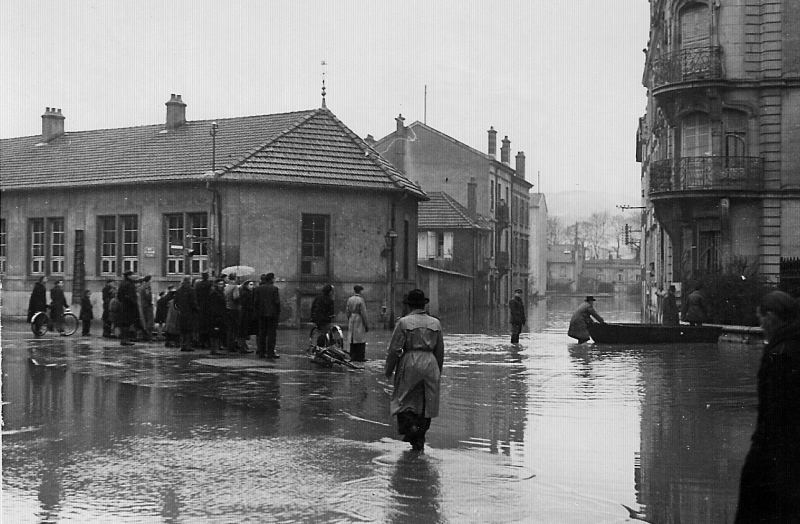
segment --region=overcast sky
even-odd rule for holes
[[[427,124],[484,152],[489,125],[511,140],[512,158],[518,150],[526,152],[528,180],[536,185],[538,169],[544,193],[577,189],[618,194],[621,203],[639,202],[640,167],[635,161],[635,131],[646,102],[641,80],[648,29],[648,0],[524,0],[509,2],[431,1],[289,1],[285,2],[37,1],[0,1],[0,138],[40,134],[44,107],[62,107],[67,131],[162,123],[170,93],[180,93],[187,104],[187,120],[198,120],[312,109],[320,106],[321,60],[326,60],[327,106],[358,135],[381,137],[393,131],[397,114],[402,113],[408,123],[424,120],[424,85],[428,85]]]

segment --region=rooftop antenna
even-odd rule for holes
[[[322,108],[327,108],[326,101],[326,89],[325,80],[326,68],[327,64],[326,60],[321,60],[322,76],[322,87],[321,91],[322,97]]]
[[[538,193],[542,193],[540,181],[540,170],[537,170],[537,187]]]
[[[424,124],[427,124],[427,84],[425,84],[424,89]]]

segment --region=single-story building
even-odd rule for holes
[[[253,266],[255,275],[274,272],[283,302],[282,322],[295,325],[307,319],[310,300],[326,282],[337,287],[337,307],[343,316],[344,302],[355,284],[363,285],[370,316],[377,316],[382,306],[398,313],[403,293],[416,285],[417,205],[426,195],[324,107],[305,111],[188,122],[182,97],[174,94],[166,104],[166,121],[160,124],[112,129],[65,131],[62,110],[49,107],[42,116],[42,135],[0,140],[0,218],[4,315],[24,315],[32,285],[41,276],[63,280],[73,303],[83,288],[99,291],[107,279],[119,279],[125,270],[151,275],[154,293],[187,275],[198,276],[203,271],[218,272],[227,265]]]

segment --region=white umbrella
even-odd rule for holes
[[[241,265],[237,265],[235,266],[230,266],[225,268],[220,271],[220,274],[230,275],[232,273],[236,274],[237,278],[254,275],[256,270],[253,267]]]

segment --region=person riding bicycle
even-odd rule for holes
[[[48,306],[47,305],[46,278],[45,276],[41,276],[34,285],[30,298],[27,315],[27,322],[31,322],[36,313],[41,312],[46,312]]]

